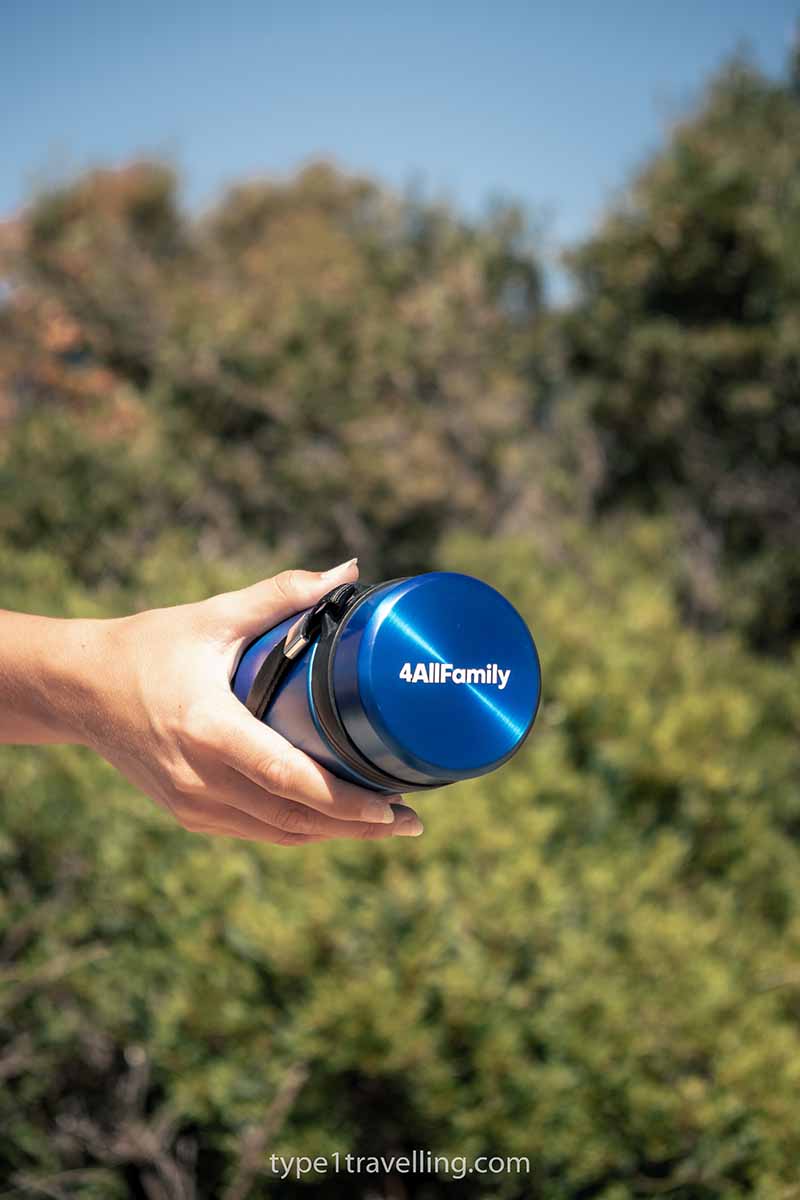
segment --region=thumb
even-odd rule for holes
[[[217,597],[219,614],[235,637],[253,637],[290,616],[312,606],[337,584],[355,581],[358,577],[357,557],[324,572],[315,572],[292,569],[242,589]]]

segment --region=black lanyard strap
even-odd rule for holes
[[[311,643],[319,638],[324,622],[328,617],[335,621],[339,620],[355,597],[363,589],[360,585],[350,583],[337,586],[297,619],[284,636],[266,656],[256,674],[245,702],[247,708],[258,720],[262,719],[293,662],[304,652]]]
[[[317,643],[317,656],[311,676],[311,687],[316,718],[325,737],[342,763],[374,788],[391,793],[425,790],[441,786],[439,782],[425,781],[416,771],[409,771],[414,779],[399,779],[369,761],[352,740],[343,723],[335,701],[332,676],[333,655],[344,624],[343,618],[375,591],[387,585],[342,584],[335,588],[296,620],[285,635],[266,656],[255,676],[245,703],[250,712],[260,720],[264,717],[291,665],[313,643]]]

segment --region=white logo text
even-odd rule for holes
[[[442,684],[450,682],[457,684],[481,684],[497,686],[498,690],[504,690],[510,678],[511,669],[502,669],[494,662],[481,667],[458,667],[451,663],[432,662],[412,664],[406,661],[400,670],[399,678],[409,683]]]

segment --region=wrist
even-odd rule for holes
[[[90,744],[94,724],[101,707],[101,683],[107,670],[105,650],[114,621],[83,619],[59,619],[12,613],[1,613],[0,621],[0,741],[24,743],[63,743]]]
[[[89,746],[94,739],[97,726],[102,723],[104,708],[103,695],[112,667],[109,663],[107,649],[111,626],[117,624],[111,620],[80,619],[66,621],[67,627],[54,654],[52,683],[55,700],[55,717],[63,741]]]
[[[115,661],[113,651],[114,631],[119,622],[115,620],[75,619],[63,622],[65,629],[59,631],[58,643],[54,645],[47,684],[52,698],[52,720],[59,741],[93,746],[107,719],[107,692],[113,685]]]

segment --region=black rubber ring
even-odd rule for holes
[[[392,583],[402,582],[406,577],[365,587],[336,623],[328,617],[324,621],[311,666],[311,691],[316,715],[325,736],[344,764],[376,786],[399,792],[430,790],[443,785],[442,781],[426,783],[412,782],[389,774],[366,758],[350,737],[342,721],[335,698],[332,675],[334,651],[345,624],[368,596]]]

